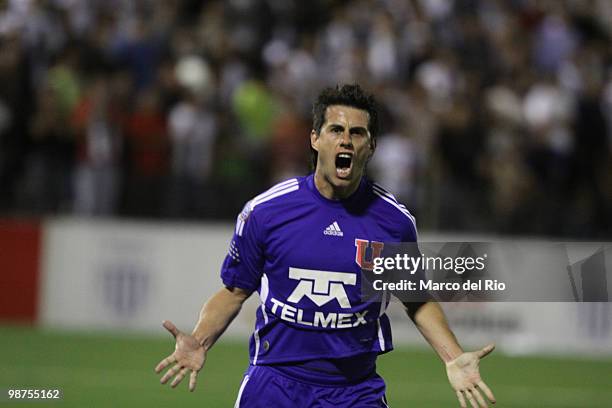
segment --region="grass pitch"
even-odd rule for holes
[[[196,392],[188,393],[186,380],[176,389],[161,385],[153,369],[157,362],[173,350],[174,345],[170,337],[121,336],[113,333],[81,333],[40,330],[26,327],[0,326],[0,388],[5,394],[7,388],[60,388],[63,392],[63,400],[54,402],[20,402],[8,401],[5,395],[0,396],[0,407],[131,407],[135,408],[168,407],[232,407],[243,373],[247,366],[247,343],[222,340],[210,351],[205,368],[200,374]],[[612,359],[594,360],[510,357],[495,352],[483,361],[481,373],[496,395],[499,407],[518,408],[612,408]],[[442,408],[459,406],[446,380],[444,368],[431,350],[400,348],[379,358],[378,371],[386,379],[388,399],[392,407]]]

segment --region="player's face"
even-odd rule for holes
[[[364,110],[341,105],[332,105],[327,108],[325,120],[318,135],[313,129],[311,133],[311,145],[318,153],[317,165],[315,173],[315,183],[320,192],[327,198],[336,199],[346,198],[356,190],[364,173],[367,161],[374,152],[375,145],[368,130],[368,124],[369,114]]]

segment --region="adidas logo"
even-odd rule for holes
[[[343,233],[340,228],[337,222],[335,221],[327,227],[324,231],[324,235],[341,236],[343,236]]]

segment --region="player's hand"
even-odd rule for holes
[[[479,366],[480,360],[492,352],[495,348],[494,344],[490,344],[481,349],[473,352],[466,352],[446,364],[447,374],[451,385],[456,392],[456,394],[462,408],[466,408],[466,398],[473,408],[487,408],[488,404],[483,396],[483,393],[489,401],[494,404],[496,401],[494,396],[490,389],[482,380],[479,371]]]
[[[196,386],[196,382],[198,373],[203,367],[205,360],[205,351],[196,338],[192,336],[179,331],[173,323],[169,321],[164,321],[163,325],[176,339],[175,351],[170,355],[161,361],[155,368],[155,372],[159,373],[164,369],[173,363],[177,363],[163,375],[160,381],[162,384],[166,384],[170,378],[174,376],[171,386],[176,387],[188,373],[190,373],[189,390],[194,391]]]

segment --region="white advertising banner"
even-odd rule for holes
[[[162,331],[161,324],[163,319],[171,320],[183,330],[190,331],[197,319],[202,303],[222,286],[219,273],[233,231],[231,225],[223,224],[200,226],[173,223],[163,224],[117,221],[98,221],[74,219],[54,219],[46,223],[45,229],[40,310],[41,323],[46,326],[89,329],[113,329]],[[230,329],[230,333],[250,333],[253,328],[253,313],[241,313]],[[254,295],[245,308],[254,310],[258,299]]]
[[[220,287],[219,268],[227,252],[234,226],[227,224],[157,223],[60,218],[49,220],[45,226],[40,309],[41,323],[46,326],[88,330],[93,329],[163,332],[160,321],[170,319],[183,330],[190,331],[197,318],[202,303]],[[464,345],[471,347],[494,341],[503,351],[520,354],[534,352],[598,354],[612,354],[612,303],[554,303],[496,302],[486,303],[443,303],[452,327]],[[392,319],[395,344],[424,344],[420,335],[406,316],[399,303],[392,303],[388,311]],[[226,336],[249,336],[253,329],[255,309],[259,302],[255,293],[227,332]],[[423,236],[422,241],[469,240],[469,237]],[[538,245],[537,241],[530,241],[530,245]]]

